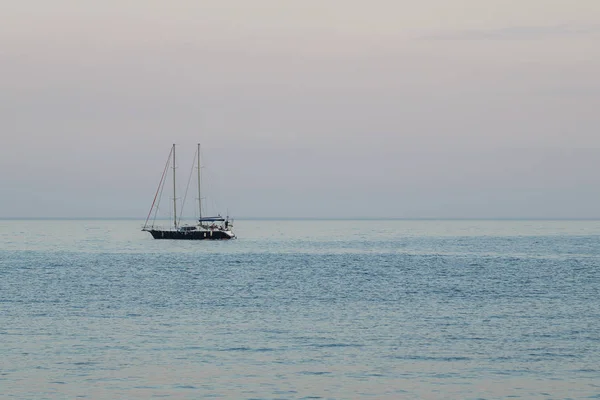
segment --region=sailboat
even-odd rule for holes
[[[197,240],[225,240],[237,238],[233,232],[233,221],[226,217],[220,215],[207,217],[202,215],[201,178],[201,168],[200,143],[198,146],[195,158],[197,162],[198,196],[198,210],[199,214],[198,223],[193,225],[181,225],[181,216],[177,217],[177,197],[175,181],[176,181],[176,159],[175,144],[173,144],[158,187],[148,216],[142,230],[150,233],[154,239]],[[167,173],[170,165],[173,171],[173,175],[172,179],[173,183],[173,213],[172,226],[165,228],[155,226],[155,223],[161,196],[166,180]],[[149,224],[149,222],[154,210],[154,218]],[[185,204],[185,195],[182,203]]]

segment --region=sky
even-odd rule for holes
[[[239,217],[274,217],[513,218],[600,218],[600,1],[594,0],[359,0],[103,0],[0,1],[0,217],[146,217],[171,145],[177,143],[179,181],[185,183],[197,142],[202,142],[206,204]]]

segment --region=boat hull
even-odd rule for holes
[[[235,236],[230,232],[218,230],[208,231],[203,230],[187,231],[161,230],[147,230],[152,235],[154,239],[188,240],[226,240],[233,239]]]

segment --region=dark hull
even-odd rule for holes
[[[150,232],[154,239],[162,239],[185,240],[226,240],[234,238],[223,231],[218,230],[210,231],[185,231],[163,230],[147,230]]]

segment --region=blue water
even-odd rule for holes
[[[0,221],[0,399],[87,399],[209,398],[258,399],[389,399],[600,398],[600,221],[238,221],[236,228],[239,240],[224,242],[153,241],[137,221]]]

